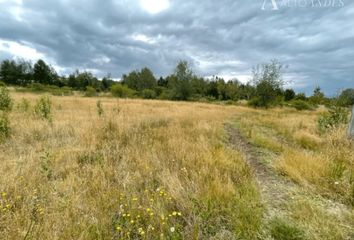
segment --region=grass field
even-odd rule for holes
[[[108,98],[53,97],[52,122],[36,117],[32,112],[33,105],[40,95],[13,92],[14,108],[9,117],[11,124],[11,136],[0,145],[0,207],[0,239],[349,239],[353,237],[354,215],[353,211],[354,195],[354,143],[346,138],[344,126],[323,136],[316,131],[317,116],[321,110],[312,112],[300,112],[288,109],[256,110],[244,107],[182,102],[128,100]],[[296,189],[289,200],[285,200],[279,217],[265,218],[268,204],[263,201],[257,180],[247,162],[243,150],[230,147],[224,123],[232,124],[251,142],[265,165],[275,170],[280,177],[295,183]],[[21,107],[22,98],[28,99],[31,107]],[[97,106],[97,100],[101,101],[103,112],[99,117]]]

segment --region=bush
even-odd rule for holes
[[[73,95],[73,93],[72,88],[66,86],[64,87],[60,87],[53,85],[45,85],[38,83],[33,83],[24,88],[16,88],[16,91],[21,92],[43,93],[46,92],[53,94],[51,95],[60,96],[68,96]]]
[[[48,153],[50,152],[46,152],[41,156],[40,157],[40,165],[41,169],[40,169],[42,174],[49,180],[51,180],[53,177],[53,167],[52,156]]]
[[[44,119],[46,119],[49,121],[53,120],[52,119],[51,113],[51,109],[52,105],[50,97],[46,96],[42,96],[39,100],[37,100],[36,104],[34,107],[34,111],[36,115]]]
[[[0,111],[4,111],[7,112],[11,110],[12,108],[12,100],[10,96],[9,91],[6,87],[1,86],[0,89]]]
[[[286,89],[284,93],[284,100],[286,101],[290,101],[295,98],[296,94],[294,90],[292,89]]]
[[[1,114],[0,117],[0,142],[7,138],[10,134],[10,126],[8,118],[6,114]]]
[[[104,112],[101,101],[99,99],[96,104],[98,115],[101,117],[102,116]]]
[[[54,95],[57,96],[69,96],[73,95],[73,92],[71,88],[69,87],[62,87],[60,88],[58,87],[54,89],[53,88],[48,90],[48,92],[49,92]]]
[[[150,89],[145,89],[141,92],[141,96],[145,99],[154,99],[156,98],[156,94],[155,91],[154,91]]]
[[[349,106],[354,105],[354,89],[347,89],[343,91],[342,92],[338,98],[338,101],[341,106]]]
[[[97,96],[97,92],[95,88],[88,86],[87,88],[86,86],[85,97],[92,97]]]
[[[158,98],[162,100],[169,100],[171,95],[171,94],[170,90],[166,89],[165,89],[160,93]]]
[[[256,97],[252,99],[248,102],[249,107],[250,106],[258,108],[261,107],[265,107],[268,105],[264,105],[266,104],[258,97]]]
[[[321,133],[325,132],[330,129],[337,127],[342,124],[347,124],[349,119],[348,118],[349,114],[347,109],[345,108],[335,106],[335,107],[330,108],[329,111],[321,115],[318,120],[318,128]]]
[[[124,98],[133,97],[135,93],[135,91],[131,89],[124,85],[118,84],[116,84],[111,87],[111,94],[115,97],[119,97]]]
[[[45,91],[45,86],[39,83],[33,83],[28,86],[31,91],[34,92],[41,92]]]
[[[272,238],[276,240],[300,240],[305,239],[305,236],[304,231],[296,227],[294,224],[290,223],[278,218],[271,220],[269,227],[270,225],[270,230]]]
[[[290,106],[295,108],[296,109],[300,111],[303,110],[313,110],[314,106],[310,105],[308,102],[301,100],[295,100],[290,103]]]

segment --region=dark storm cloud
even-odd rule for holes
[[[295,6],[282,6],[278,0],[280,10],[272,11],[271,0],[267,1],[266,10],[261,9],[263,0],[245,1],[227,0],[211,1],[213,0],[200,1],[170,0],[170,7],[166,10],[153,15],[141,8],[138,0],[86,1],[81,0],[71,1],[67,0],[55,1],[30,0],[16,1],[0,0],[0,58],[4,59],[12,55],[18,55],[18,52],[6,52],[6,47],[1,47],[1,43],[16,42],[34,49],[64,73],[68,73],[76,68],[92,70],[101,76],[109,72],[118,79],[122,74],[147,65],[158,75],[169,74],[179,59],[188,59],[198,74],[208,76],[216,75],[235,76],[245,80],[250,73],[252,66],[276,58],[289,66],[286,77],[296,89],[309,91],[319,84],[327,93],[334,94],[339,88],[354,87],[354,45],[354,4],[348,0],[343,2],[344,6],[326,7],[312,7],[310,0],[305,7]]]

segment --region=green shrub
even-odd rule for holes
[[[104,112],[101,101],[99,99],[96,104],[97,110],[99,116],[102,116]]]
[[[154,91],[150,89],[145,89],[141,92],[141,96],[145,99],[154,99],[156,98],[156,94],[155,91]]]
[[[49,180],[51,180],[53,177],[53,167],[52,156],[48,153],[50,152],[46,152],[41,156],[40,157],[40,170],[43,175]]]
[[[41,92],[45,91],[45,86],[39,83],[33,83],[28,86],[29,90],[31,90],[33,92]]]
[[[303,100],[295,100],[290,103],[290,106],[295,108],[296,109],[300,111],[303,110],[313,110],[314,107],[307,102]]]
[[[8,118],[6,114],[1,114],[0,117],[0,142],[7,138],[10,134],[10,126],[9,126],[10,124]]]
[[[169,89],[165,89],[160,93],[158,98],[162,100],[169,100],[171,95],[171,91]]]
[[[322,114],[318,119],[318,128],[321,133],[323,133],[330,129],[335,128],[342,124],[347,124],[349,119],[348,118],[349,114],[347,109],[341,107],[335,106],[331,108],[330,108],[328,112]]]
[[[56,96],[69,96],[73,95],[73,91],[72,88],[66,86],[64,87],[60,87],[53,85],[45,85],[38,83],[33,83],[23,88],[16,88],[16,91],[21,92],[43,93],[46,92]]]
[[[73,95],[73,92],[71,88],[65,86],[65,87],[50,89],[47,91],[49,92],[55,96],[69,96]]]
[[[9,90],[5,87],[1,86],[0,89],[0,111],[4,111],[7,112],[11,110],[12,108],[12,100],[10,96]]]
[[[95,152],[97,151],[93,151],[91,152],[84,152],[83,154],[79,155],[77,159],[77,163],[81,166],[91,164],[99,164],[103,163],[104,158],[102,154],[100,153]]]
[[[111,87],[111,93],[113,95],[111,96],[124,98],[133,97],[135,93],[135,91],[131,89],[124,85],[118,84],[116,84]]]
[[[46,96],[42,96],[39,100],[37,100],[36,104],[34,107],[34,113],[41,118],[46,119],[49,121],[53,120],[52,119],[51,111],[52,105],[52,103],[50,97]]]
[[[259,97],[256,97],[252,99],[248,102],[248,105],[256,108],[263,107],[267,107],[269,106],[265,104]]]
[[[278,218],[275,218],[269,223],[270,231],[272,238],[276,240],[301,240],[306,239],[305,236],[304,231],[300,229],[292,223],[286,221]]]
[[[95,88],[88,86],[87,88],[86,86],[85,97],[92,97],[97,96],[97,92]]]
[[[23,98],[22,98],[20,102],[18,103],[16,108],[20,111],[23,112],[28,112],[30,108],[30,103],[27,99]]]

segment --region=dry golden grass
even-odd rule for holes
[[[246,136],[248,135],[254,144],[275,153],[277,157],[271,161],[273,166],[297,182],[309,187],[317,189],[318,192],[330,198],[338,200],[350,205],[354,204],[354,184],[353,180],[354,168],[354,142],[348,139],[346,132],[346,125],[324,134],[320,134],[317,129],[317,121],[319,114],[322,110],[311,112],[306,111],[302,112],[286,109],[255,111],[241,117],[239,121],[239,126]],[[251,130],[252,134],[248,134]]]
[[[234,121],[244,135],[256,146],[267,151],[270,165],[306,189],[283,206],[287,216],[301,228],[309,239],[347,239],[353,236],[354,213],[329,212],[326,206],[306,196],[307,191],[312,196],[320,195],[346,204],[352,210],[354,189],[353,184],[353,143],[345,137],[344,126],[323,136],[318,133],[316,123],[319,112],[302,112],[286,109],[258,110],[242,107],[180,102],[131,100],[107,98],[53,97],[53,122],[48,122],[32,114],[34,103],[41,95],[13,93],[15,108],[10,114],[11,136],[0,145],[0,239],[269,239],[269,231],[262,219],[264,211],[257,186],[242,152],[238,152],[228,147],[224,126],[225,122]],[[96,104],[100,99],[104,113],[99,117]],[[30,108],[16,106],[23,103],[22,98],[29,100]]]
[[[10,115],[12,133],[10,138],[0,145],[0,188],[1,194],[0,239],[190,239],[232,239],[236,237],[247,239],[255,239],[260,230],[262,210],[258,193],[249,170],[242,158],[242,154],[227,148],[225,143],[223,123],[239,110],[238,108],[194,103],[181,103],[156,101],[101,99],[104,111],[103,116],[98,117],[95,98],[67,97],[52,97],[53,105],[53,122],[50,123],[33,115],[31,107],[28,112],[16,107],[22,98],[29,99],[32,108],[39,95],[23,94],[13,94],[15,108]]]
[[[305,231],[307,238],[312,239],[352,239],[354,235],[354,213],[353,209],[354,201],[354,142],[348,139],[345,125],[335,129],[325,134],[320,134],[317,129],[317,119],[323,108],[316,111],[297,111],[289,109],[273,109],[271,110],[251,110],[237,114],[236,124],[243,134],[256,146],[266,153],[264,159],[271,167],[276,169],[279,173],[288,177],[298,184],[298,190],[292,189],[290,193],[294,197],[283,204],[285,215]],[[346,205],[338,204],[340,202]]]

